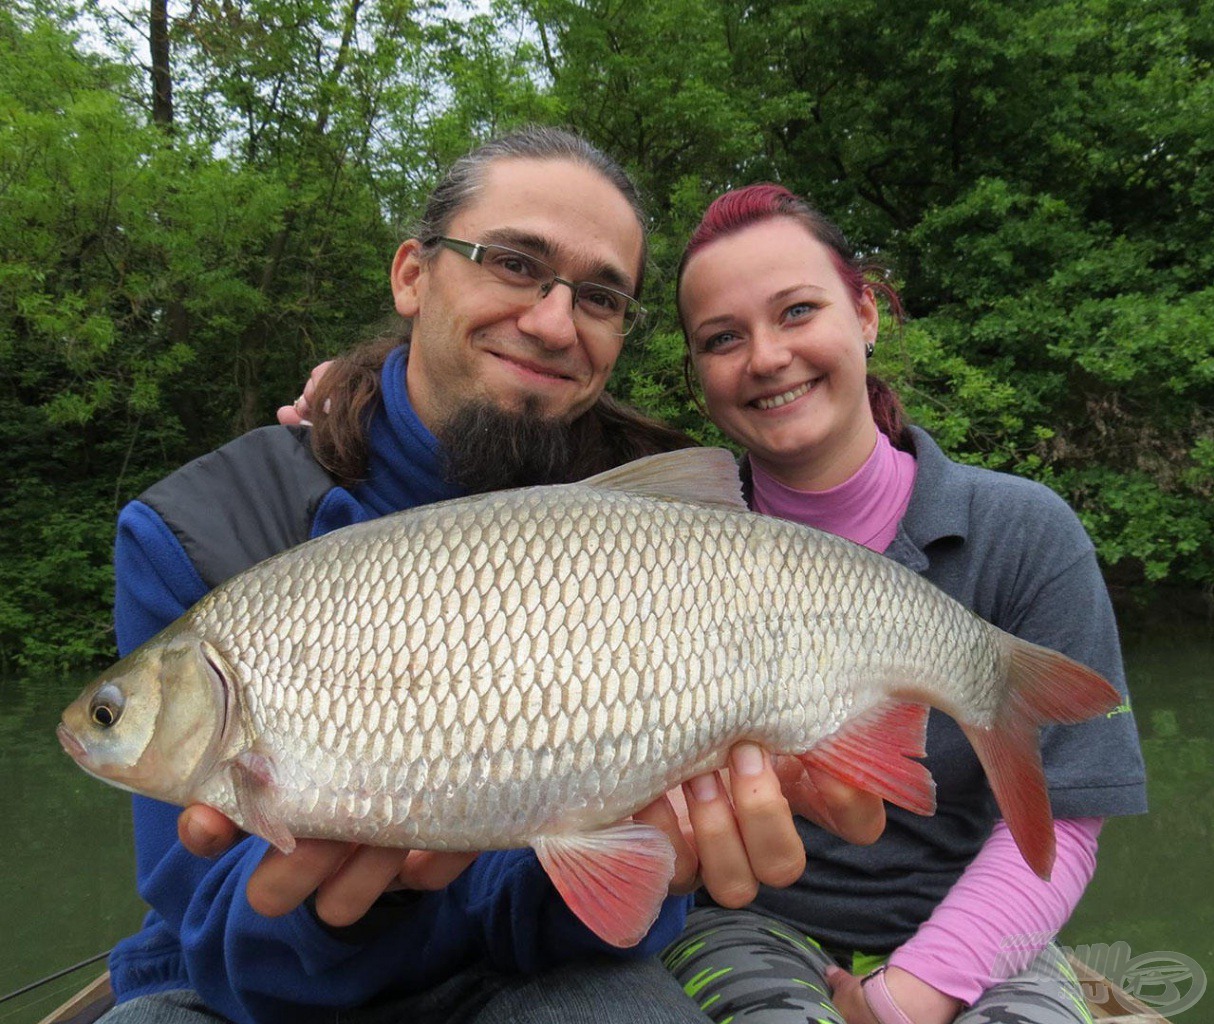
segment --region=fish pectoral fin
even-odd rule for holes
[[[592,932],[611,945],[623,948],[638,944],[656,920],[674,874],[675,852],[662,831],[642,823],[626,822],[588,833],[539,837],[532,843],[542,866],[569,908]]]
[[[681,500],[748,510],[743,498],[737,464],[731,452],[720,448],[688,448],[645,457],[581,481],[582,486],[644,494],[654,497]]]
[[[885,701],[847,723],[843,727],[797,758],[809,773],[822,771],[849,785],[871,792],[896,805],[917,814],[930,815],[935,812],[935,783],[925,765],[913,759],[924,757],[929,708],[925,704],[896,700]]]
[[[242,753],[228,762],[228,769],[241,819],[240,823],[246,830],[265,839],[285,854],[292,853],[296,844],[295,836],[270,811],[273,796],[277,786],[277,772],[273,761],[269,756],[254,749]]]

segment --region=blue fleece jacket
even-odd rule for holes
[[[212,1009],[235,1022],[302,1021],[332,1017],[331,1008],[358,1006],[385,992],[420,992],[483,958],[502,971],[532,973],[597,953],[636,958],[654,954],[680,934],[690,899],[668,898],[646,940],[630,950],[616,950],[595,937],[570,913],[529,849],[484,853],[455,882],[440,892],[411,894],[375,908],[361,926],[335,930],[322,924],[307,905],[274,920],[253,912],[245,896],[248,879],[269,845],[257,837],[246,838],[214,861],[194,857],[177,841],[177,808],[139,796],[133,798],[138,890],[151,909],[140,932],[118,944],[110,960],[113,986],[120,1002],[146,994],[185,988],[196,990]],[[312,537],[390,512],[459,496],[442,478],[439,443],[414,415],[406,392],[403,352],[391,354],[383,370],[384,403],[373,420],[368,479],[350,490],[334,486],[321,500],[311,526]],[[136,500],[124,508],[117,523],[115,620],[120,653],[127,654],[178,617],[208,590],[173,529],[149,506]]]

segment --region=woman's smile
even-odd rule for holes
[[[773,396],[764,397],[755,399],[749,404],[762,411],[774,410],[790,403],[811,391],[821,378],[814,378]]]

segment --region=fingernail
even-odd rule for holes
[[[751,777],[759,775],[765,767],[765,758],[762,749],[754,743],[743,743],[736,746],[732,753],[732,762],[734,771],[739,775]]]
[[[694,797],[701,802],[709,802],[716,799],[718,795],[718,790],[715,773],[709,773],[693,778],[690,785]]]

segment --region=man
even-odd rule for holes
[[[277,427],[254,432],[170,475],[122,511],[117,549],[116,625],[122,654],[143,642],[225,578],[285,547],[344,525],[476,490],[569,479],[685,442],[679,435],[607,401],[602,390],[635,320],[647,248],[643,219],[633,185],[607,157],[568,133],[537,129],[496,140],[461,159],[434,192],[417,235],[400,246],[390,272],[396,311],[411,323],[406,337],[382,339],[338,362],[316,395],[323,414],[309,438]],[[666,830],[678,855],[673,891],[648,937],[632,951],[612,951],[572,918],[529,851],[441,855],[305,840],[287,857],[248,836],[231,845],[235,828],[209,808],[190,807],[174,830],[175,809],[135,797],[139,890],[152,907],[142,932],[118,945],[110,964],[119,1003],[111,1022],[329,1019],[378,1020],[700,1020],[697,1010],[650,956],[678,934],[699,867],[712,893],[732,905],[751,899],[758,883],[787,884],[801,872],[804,855],[769,760],[751,745],[741,745],[733,793],[737,816],[724,793],[691,807],[698,857],[666,800],[638,816]],[[855,836],[872,830],[871,805],[862,805]]]

